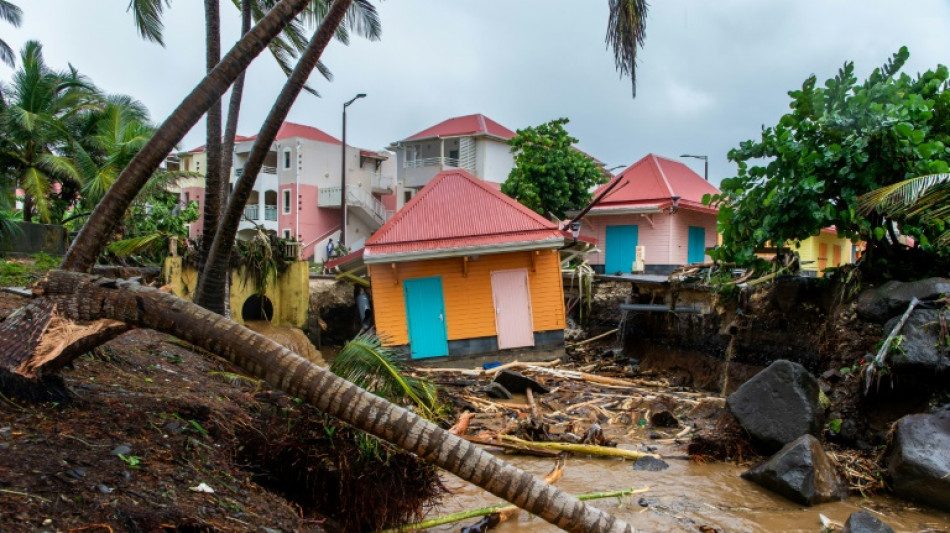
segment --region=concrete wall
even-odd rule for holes
[[[64,226],[34,223],[18,222],[17,224],[21,231],[12,238],[4,236],[0,240],[0,253],[21,254],[27,254],[46,253],[52,255],[64,255],[67,249],[68,233]]]
[[[263,295],[271,302],[274,312],[271,323],[276,326],[285,326],[302,328],[306,326],[309,298],[309,271],[307,262],[293,262],[275,282],[271,282],[263,291]],[[170,287],[172,293],[181,298],[192,300],[197,283],[198,273],[193,266],[183,265],[181,257],[171,257],[166,259],[163,269],[163,278]],[[231,272],[230,299],[231,320],[244,324],[242,310],[245,303],[258,292],[255,280],[245,279],[242,268]]]
[[[497,183],[504,183],[515,165],[513,155],[510,151],[510,146],[502,142],[486,138],[476,138],[476,176],[480,179]]]

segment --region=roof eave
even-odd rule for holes
[[[565,243],[562,238],[513,242],[509,243],[469,246],[444,249],[374,254],[368,246],[363,258],[366,264],[372,264],[415,261],[486,254],[490,254],[560,248]]]

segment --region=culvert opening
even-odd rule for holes
[[[270,321],[274,315],[273,305],[268,297],[255,294],[249,297],[243,304],[241,313],[242,317],[245,321],[254,320],[265,320]]]

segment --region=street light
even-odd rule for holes
[[[342,117],[342,146],[341,151],[342,155],[341,160],[341,234],[338,242],[341,246],[345,246],[346,236],[347,201],[346,180],[346,109],[358,99],[366,97],[366,93],[360,93],[343,104]]]
[[[705,164],[705,168],[704,177],[707,182],[708,180],[708,155],[699,155],[683,154],[679,157],[686,158],[694,158],[703,160]]]

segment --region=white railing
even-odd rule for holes
[[[264,213],[265,215],[265,220],[272,221],[277,221],[277,206],[270,205],[266,205]]]
[[[245,219],[250,220],[259,220],[259,205],[247,205],[244,211],[244,215]]]
[[[387,221],[387,210],[383,204],[371,194],[361,187],[355,187],[347,186],[347,205],[352,205],[360,207],[375,215],[380,223]]]
[[[404,160],[404,168],[414,168],[444,165],[454,167],[459,167],[459,158],[439,157],[433,157],[431,158],[421,158],[409,160],[410,159]]]
[[[382,172],[373,172],[371,175],[371,185],[373,189],[392,191],[394,188],[394,178],[391,176],[385,176],[380,173]]]
[[[268,166],[262,166],[260,172],[260,173],[265,174],[271,174],[276,175],[277,171],[276,167]],[[243,174],[244,167],[235,169],[235,173],[237,177],[241,177]]]
[[[323,187],[319,188],[318,197],[318,207],[340,207],[341,203],[341,187],[337,186],[338,187]]]

